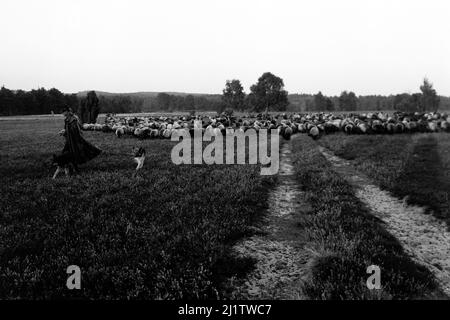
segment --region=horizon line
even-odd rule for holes
[[[169,94],[190,95],[197,95],[201,96],[212,95],[222,95],[222,92],[210,93],[193,92],[179,91],[145,91],[141,90],[137,91],[131,91],[117,92],[102,90],[92,89],[88,89],[82,90],[75,92],[63,91],[53,86],[47,87],[43,86],[39,86],[28,90],[20,89],[11,89],[4,85],[1,86],[13,91],[17,91],[21,90],[26,92],[28,91],[37,90],[42,88],[48,90],[52,89],[56,89],[65,94],[77,94],[93,91],[97,93],[101,93],[114,95],[124,95],[147,94],[154,94],[165,93]],[[291,92],[287,90],[288,95],[308,95],[313,96],[321,92],[324,96],[331,97],[338,97],[343,91],[352,92],[358,97],[363,96],[384,96],[386,97],[399,95],[404,94],[410,94],[419,93],[420,89],[416,91],[407,91],[396,93],[383,94],[377,93],[363,94],[359,94],[353,90],[345,89],[347,90],[342,90],[340,94],[332,94],[330,95],[325,93],[321,90],[319,90],[315,93],[297,92]],[[450,94],[441,94],[437,92],[438,96],[446,97],[450,98]],[[248,94],[245,90],[244,94]]]

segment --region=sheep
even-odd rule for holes
[[[347,134],[396,134],[420,132],[450,132],[450,120],[446,114],[434,112],[426,113],[412,113],[396,112],[392,114],[377,112],[377,113],[338,115],[334,115],[330,113],[317,113],[286,115],[252,118],[251,116],[238,119],[221,116],[217,117],[130,117],[119,118],[113,116],[107,117],[104,124],[83,124],[81,129],[108,132],[114,132],[117,137],[121,137],[125,134],[131,135],[140,139],[149,138],[170,138],[174,130],[181,129],[187,130],[193,135],[194,128],[209,131],[213,135],[230,135],[236,130],[244,132],[248,129],[259,131],[263,129],[276,129],[284,139],[290,139],[293,134],[300,133],[305,133],[315,139],[319,138],[323,134],[331,134],[337,132],[343,132]]]
[[[284,129],[283,136],[286,140],[290,140],[291,137],[293,133],[293,129],[291,127],[287,126]]]
[[[388,134],[394,134],[395,128],[395,124],[390,122],[386,123],[385,129]]]
[[[312,138],[316,140],[317,139],[319,138],[319,133],[320,135],[319,129],[315,126],[313,126],[309,131],[308,135],[312,137]]]
[[[125,132],[123,128],[121,127],[120,127],[116,129],[115,134],[118,138],[119,138],[124,135]]]
[[[436,132],[438,131],[438,127],[436,122],[434,121],[430,121],[432,122],[428,122],[428,130],[431,132]]]

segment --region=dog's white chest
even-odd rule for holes
[[[134,160],[137,164],[136,170],[138,170],[142,168],[145,160],[145,156],[144,155],[140,157],[135,157]]]

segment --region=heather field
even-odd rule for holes
[[[225,166],[189,165],[177,166],[171,163],[170,152],[175,142],[164,140],[149,140],[141,141],[131,138],[118,139],[113,135],[100,132],[85,132],[85,138],[104,150],[104,154],[82,166],[80,175],[69,178],[62,175],[55,180],[50,180],[55,168],[50,165],[51,154],[61,151],[64,139],[57,134],[62,124],[59,120],[35,120],[2,121],[0,125],[0,177],[0,298],[75,298],[132,299],[221,298],[218,281],[224,277],[223,261],[227,261],[228,272],[233,272],[233,263],[228,257],[229,248],[235,240],[250,232],[249,228],[266,206],[266,193],[274,178],[262,178],[256,165]],[[66,267],[76,263],[83,271],[83,290],[69,291],[66,287]],[[135,145],[144,146],[148,153],[145,166],[136,179],[132,177],[135,166],[131,160],[130,150]]]
[[[259,165],[173,165],[170,154],[175,143],[167,139],[137,139],[131,136],[116,137],[112,132],[84,131],[83,136],[105,152],[82,167],[79,175],[50,179],[55,169],[51,164],[51,155],[63,149],[63,138],[57,134],[63,124],[60,117],[37,117],[0,121],[0,298],[59,299],[234,299],[447,299],[448,248],[440,247],[438,261],[416,256],[417,249],[403,234],[417,231],[417,226],[392,225],[392,219],[383,219],[390,210],[393,216],[404,214],[386,202],[396,198],[408,205],[424,208],[418,215],[449,223],[450,141],[448,133],[381,135],[361,135],[329,134],[315,141],[305,134],[296,134],[289,140],[281,139],[282,153],[280,174],[261,177]],[[349,180],[359,174],[364,175],[366,185],[390,192],[377,200],[366,196]],[[82,270],[82,290],[66,289],[67,266],[77,264]],[[130,152],[133,146],[143,146],[148,152],[143,170],[135,177]],[[366,268],[375,264],[382,269],[382,288],[375,290],[368,289]],[[442,232],[439,242],[445,244],[448,234],[433,225],[423,232],[428,235]]]

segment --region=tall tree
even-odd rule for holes
[[[350,91],[351,92],[343,91],[339,97],[338,101],[340,110],[356,111],[358,108],[358,99],[354,92]]]
[[[48,106],[52,111],[56,112],[61,109],[66,105],[65,102],[64,94],[59,91],[58,89],[54,88],[53,88],[48,91]]]
[[[422,102],[421,104],[423,109],[421,111],[429,110],[430,111],[437,111],[437,110],[439,106],[440,99],[432,85],[426,77],[424,81],[423,85],[419,86],[422,93]]]
[[[9,116],[14,114],[14,93],[10,90],[2,86],[0,90],[0,114]]]
[[[96,123],[97,118],[100,111],[99,102],[99,100],[94,90],[87,93],[87,108],[89,111],[89,122],[92,123]]]
[[[322,111],[326,110],[326,103],[327,105],[326,99],[320,90],[314,97],[314,110],[317,111]]]
[[[77,109],[77,113],[79,118],[82,123],[88,123],[88,118],[86,110],[86,97],[82,97],[79,101],[79,105]]]
[[[99,100],[95,92],[96,91],[89,91],[86,97],[81,99],[80,101],[80,105],[78,109],[78,113],[81,121],[83,122],[81,123],[96,123],[97,118],[100,111]]]
[[[276,76],[269,72],[266,72],[259,78],[257,83],[251,86],[248,101],[255,112],[259,112],[265,110],[267,114],[269,110],[284,111],[289,103],[288,98],[288,92],[284,90],[284,84],[282,79]]]
[[[225,108],[230,108],[236,110],[243,111],[245,104],[245,98],[246,96],[244,92],[243,87],[240,81],[236,79],[231,80],[227,80],[226,83],[225,89],[223,90],[222,99],[225,105]]]

